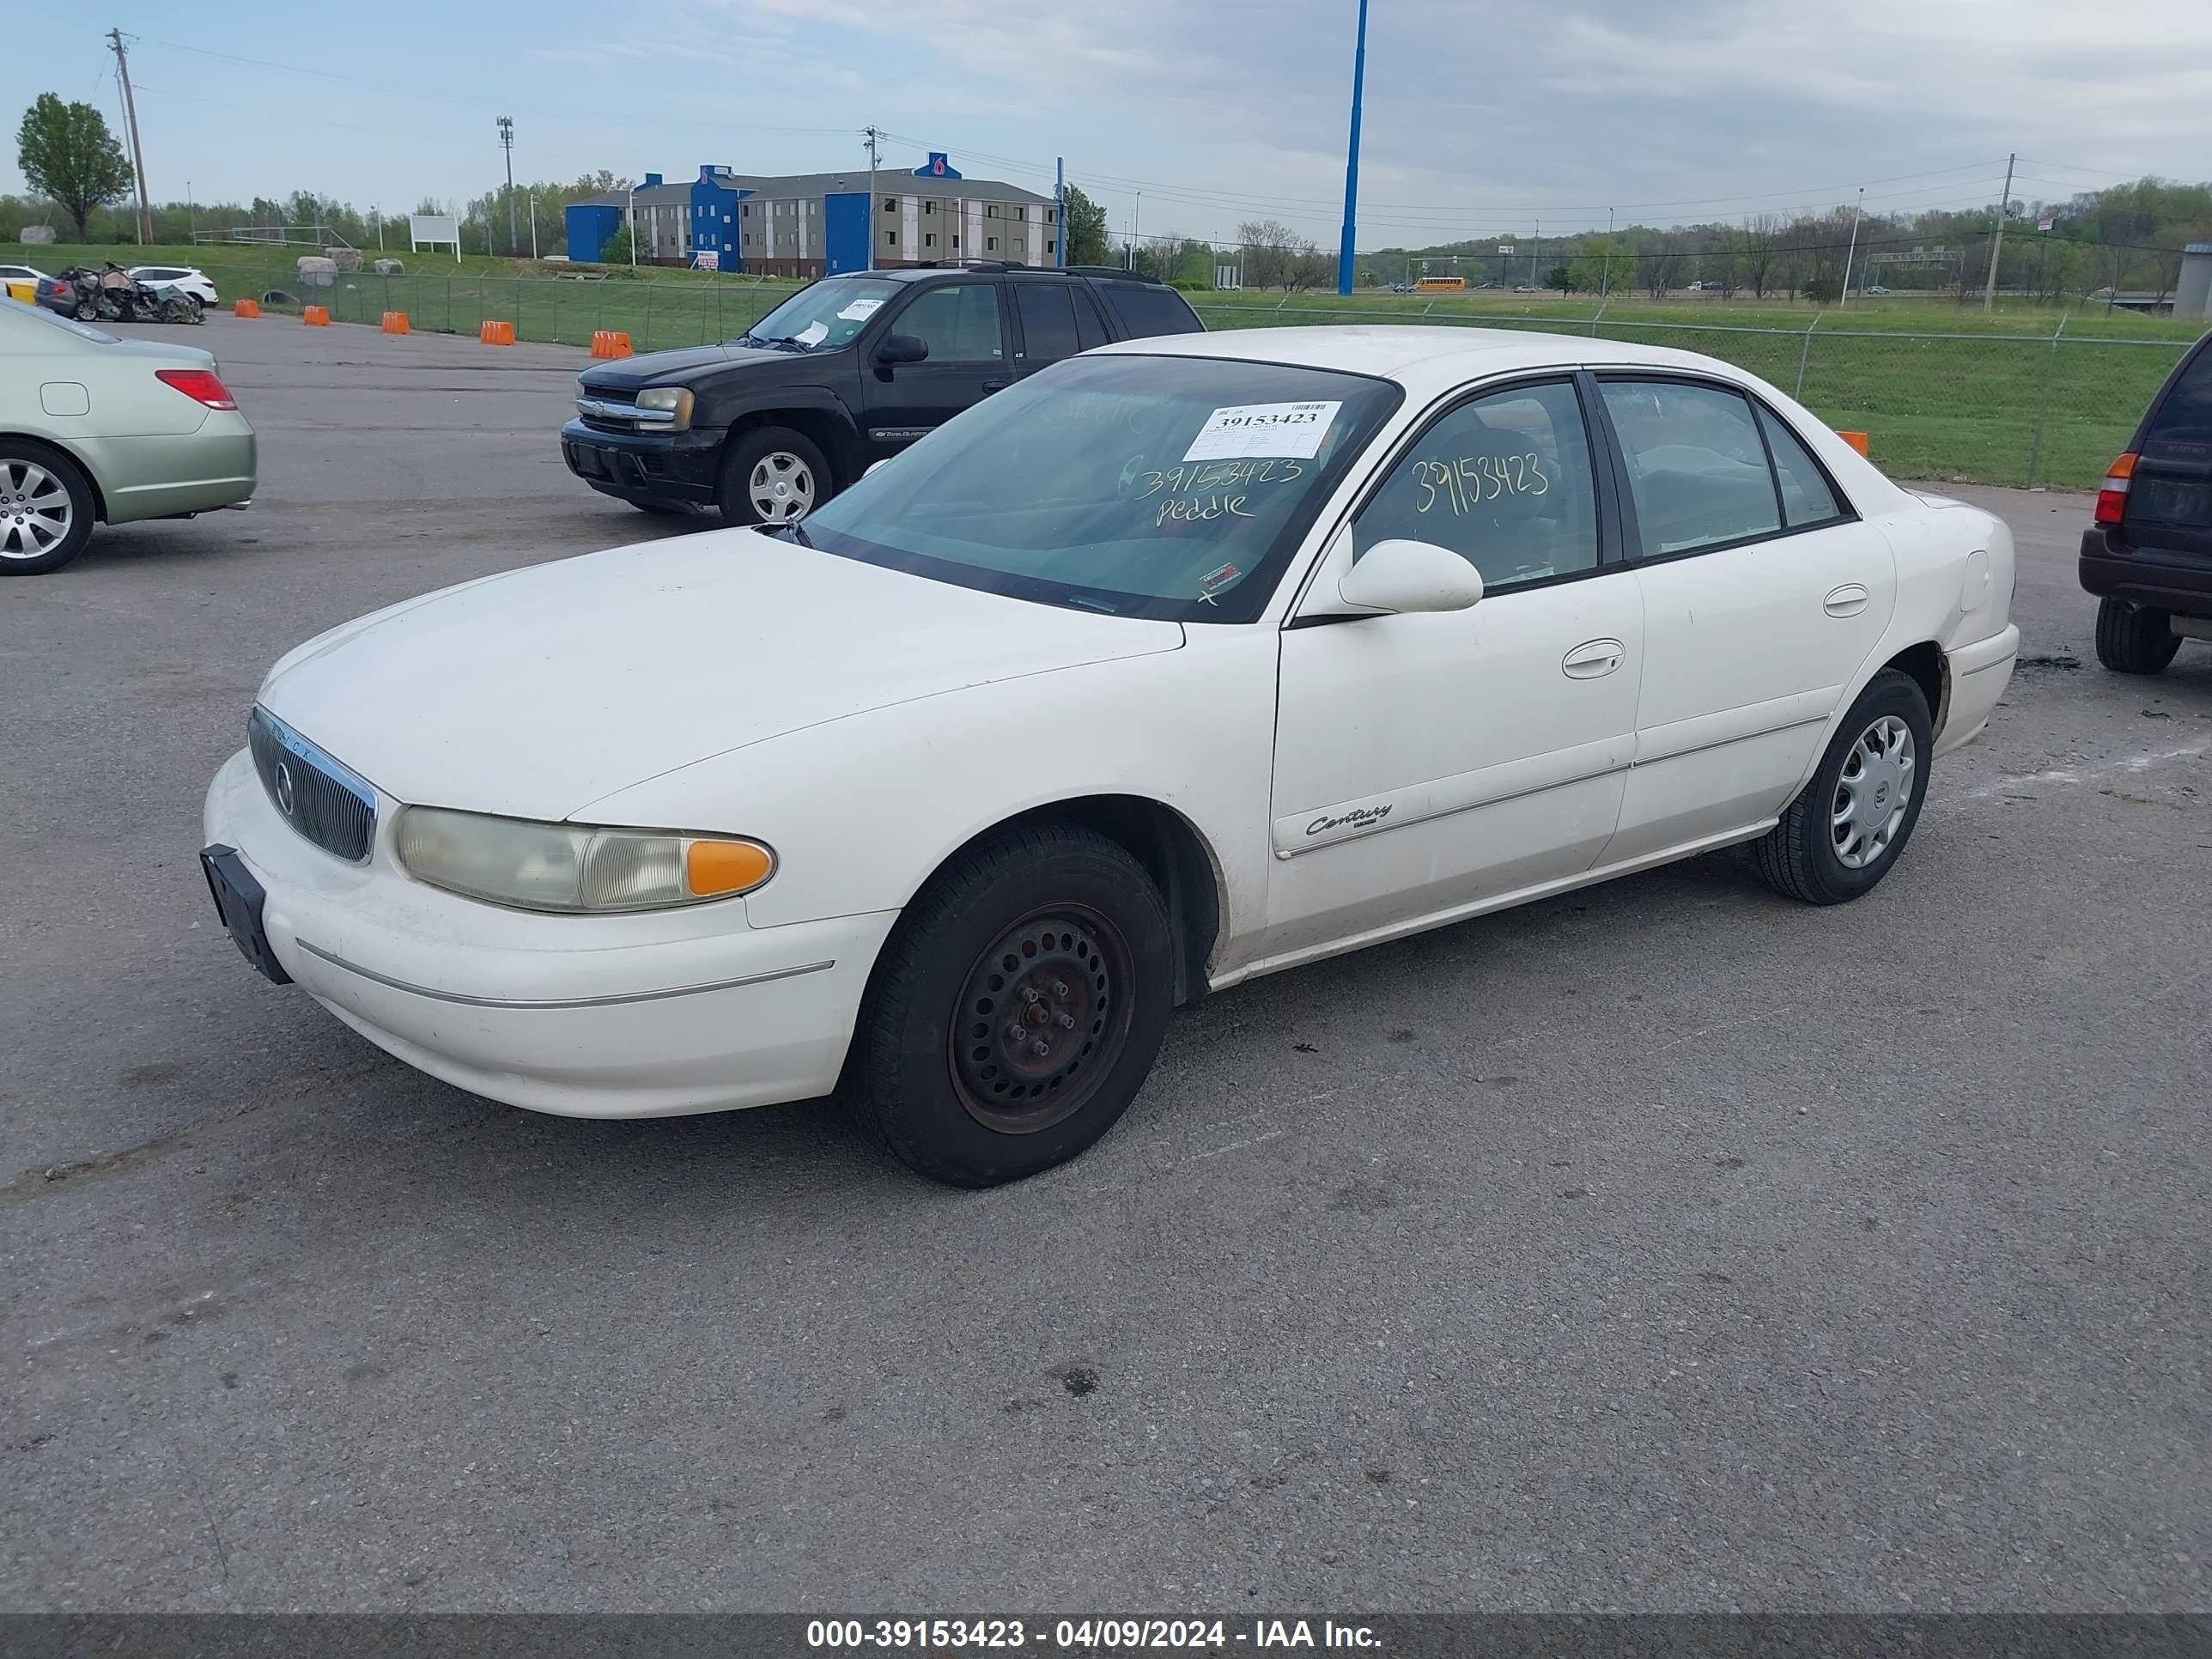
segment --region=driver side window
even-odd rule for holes
[[[1514,387],[1462,404],[1433,423],[1403,455],[1353,520],[1354,560],[1379,541],[1401,538],[1430,542],[1456,551],[1480,571],[1486,589],[1495,591],[1596,568],[1599,554],[1591,453],[1578,398],[1571,382],[1561,381]]]
[[[917,295],[892,325],[896,331],[917,337],[928,343],[927,366],[1000,362],[1006,357],[996,283],[956,283],[932,288]]]

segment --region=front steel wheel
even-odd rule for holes
[[[1119,843],[1074,824],[1041,823],[1003,830],[955,857],[910,903],[878,958],[856,1030],[844,1086],[874,1117],[892,1152],[915,1170],[955,1186],[986,1187],[1036,1174],[1077,1155],[1120,1119],[1148,1074],[1166,1032],[1174,989],[1173,937],[1165,903],[1146,870]]]

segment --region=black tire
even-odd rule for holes
[[[780,427],[760,427],[734,434],[726,447],[717,483],[717,504],[725,520],[734,526],[795,521],[836,492],[836,483],[820,448],[802,433]],[[769,519],[755,504],[750,484],[755,468],[775,455],[791,458],[811,483],[805,505],[785,519]]]
[[[1763,878],[1784,895],[1813,904],[1834,904],[1860,896],[1878,884],[1905,848],[1924,803],[1933,748],[1931,722],[1923,692],[1910,676],[1887,667],[1876,674],[1846,714],[1812,780],[1766,836],[1753,845],[1755,860]],[[1869,811],[1887,805],[1886,839],[1876,850],[1869,845],[1871,833],[1848,824],[1839,827],[1845,835],[1857,834],[1849,854],[1865,860],[1854,866],[1838,847],[1836,813],[1845,800],[1846,769],[1853,764],[1862,739],[1886,720],[1901,721],[1910,738],[1911,771],[1900,787],[1887,765],[1870,791],[1850,793],[1851,805],[1865,801]],[[1899,817],[1893,790],[1905,796]]]
[[[82,470],[60,451],[21,440],[0,438],[0,575],[33,575],[57,570],[76,557],[91,536],[98,507],[95,495]],[[58,540],[41,552],[21,553],[33,540],[29,529],[31,500],[16,502],[17,486],[33,486],[33,474],[20,469],[33,469],[57,485],[67,499],[68,521]]]
[[[2172,631],[2169,612],[2160,608],[2136,605],[2114,597],[2101,599],[2095,629],[2095,648],[2101,665],[2116,672],[2151,677],[2164,672],[2177,653],[2181,640]]]
[[[1170,918],[1160,894],[1140,865],[1120,845],[1079,827],[1046,823],[1012,830],[976,845],[938,874],[908,908],[884,947],[863,1006],[847,1077],[848,1091],[870,1109],[894,1154],[917,1172],[954,1186],[979,1188],[1023,1178],[1063,1163],[1088,1147],[1120,1119],[1151,1071],[1167,1028],[1172,1001],[1173,960]]]

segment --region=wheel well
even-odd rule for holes
[[[1947,708],[1949,672],[1947,660],[1941,648],[1933,642],[1922,642],[1899,653],[1884,665],[1912,678],[1923,691],[1929,709],[1932,731],[1939,735],[1943,727]]]
[[[854,447],[851,429],[834,414],[806,407],[759,410],[737,417],[731,424],[729,442],[734,442],[740,434],[765,427],[783,427],[807,437],[823,455],[830,471],[830,495],[848,486],[859,474],[851,453]]]
[[[1130,795],[1096,795],[1050,803],[1001,821],[979,834],[946,860],[948,864],[969,847],[1014,826],[1048,822],[1081,826],[1119,844],[1145,868],[1167,902],[1176,947],[1175,1006],[1188,1007],[1203,999],[1208,986],[1207,967],[1221,927],[1221,885],[1215,862],[1202,838],[1184,817],[1157,800]]]
[[[85,480],[93,495],[96,522],[107,523],[106,504],[100,483],[90,467],[70,452],[53,442],[26,434],[0,431],[0,443],[33,448],[66,462]]]

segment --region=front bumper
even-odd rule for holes
[[[2212,617],[2212,562],[2141,546],[2124,554],[2115,551],[2107,532],[2100,526],[2084,532],[2079,554],[2079,574],[2081,587],[2094,596],[2121,599],[2199,617]]]
[[[563,425],[561,434],[562,458],[571,472],[604,493],[657,502],[706,506],[714,504],[725,432],[718,428],[696,428],[680,432],[616,433],[594,428],[576,418]]]
[[[398,870],[389,845],[397,804],[380,799],[375,843],[365,866],[343,864],[300,836],[271,805],[245,750],[217,772],[204,806],[205,840],[234,848],[265,893],[262,921],[280,967],[340,1020],[410,1065],[471,1092],[543,1113],[593,1118],[648,1117],[726,1109],[820,1096],[834,1087],[851,1039],[867,976],[896,914],[877,913],[766,928],[750,927],[742,900],[665,912],[599,917],[536,915],[464,899],[413,880]]]

